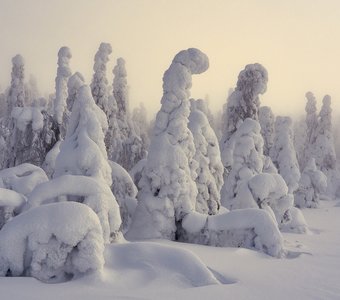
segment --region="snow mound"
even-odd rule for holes
[[[210,285],[219,283],[212,273],[195,254],[188,250],[182,249],[175,247],[165,245],[161,245],[153,242],[140,242],[136,243],[128,243],[111,245],[106,248],[105,267],[111,268],[120,275],[128,272],[129,284],[134,286],[142,284],[144,286],[151,284],[153,282],[157,285],[162,282],[166,282],[167,286],[171,286],[196,287]],[[130,282],[134,280],[137,282]]]
[[[117,240],[120,238],[119,230],[121,223],[121,218],[119,212],[119,208],[115,198],[110,189],[106,184],[90,177],[84,176],[64,175],[40,185],[29,195],[27,209],[39,206],[43,204],[60,201],[72,201],[81,202],[89,206],[97,215],[102,226],[103,236],[106,243]]]
[[[93,211],[83,204],[75,203],[60,203],[46,205],[33,209],[14,218],[4,226],[0,232],[0,276],[32,276],[44,282],[62,282],[70,278],[102,269],[104,262],[103,251],[104,253],[104,246],[101,227],[98,218]]]
[[[0,171],[0,188],[10,189],[26,196],[38,185],[41,183],[48,181],[48,179],[44,171],[40,168],[34,165],[28,163],[24,163],[15,167],[5,169]]]
[[[280,257],[284,254],[283,247],[283,239],[276,223],[268,212],[264,210],[252,209],[240,209],[212,216],[208,216],[197,213],[190,213],[183,219],[182,226],[187,235],[183,234],[184,237],[187,237],[187,242],[209,245],[224,247],[239,247],[255,249],[276,257]]]

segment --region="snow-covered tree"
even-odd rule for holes
[[[318,125],[316,129],[316,137],[315,142],[313,146],[313,157],[315,158],[315,162],[317,166],[321,171],[326,172],[330,170],[334,170],[336,167],[336,157],[333,137],[332,124],[332,120],[331,97],[327,94],[323,99],[323,104],[320,111],[319,116],[319,120]]]
[[[134,130],[136,134],[136,135],[140,137],[142,142],[142,150],[145,154],[145,156],[148,148],[149,148],[150,142],[150,138],[149,133],[150,129],[150,125],[147,119],[147,112],[145,107],[143,103],[140,103],[139,107],[134,108],[132,115],[132,122]]]
[[[289,230],[306,231],[306,224],[302,224],[292,218],[300,215],[297,213],[292,216],[291,212],[293,209],[294,200],[292,195],[288,193],[288,188],[282,176],[277,173],[264,173],[263,171],[265,160],[263,153],[263,139],[260,132],[260,125],[257,121],[247,118],[239,127],[230,140],[233,156],[233,164],[229,175],[222,188],[222,195],[221,202],[226,208],[231,209],[258,208],[264,209],[272,215],[280,227],[290,224],[294,224],[294,226],[290,226]]]
[[[303,171],[299,183],[299,187],[294,196],[295,198],[295,206],[302,208],[306,207],[310,208],[314,208],[319,206],[320,195],[326,191],[327,183],[327,178],[324,173],[317,169],[314,158],[311,158],[306,167]]]
[[[108,122],[113,125],[108,128],[114,132],[109,133],[112,138],[107,139],[109,158],[123,166],[126,170],[130,170],[137,162],[146,156],[146,151],[141,137],[136,134],[131,118],[129,110],[128,88],[127,83],[127,74],[125,66],[125,60],[122,58],[118,58],[117,63],[113,70],[114,77],[113,84],[113,101],[115,101],[116,109],[112,111],[112,116],[110,116],[110,120],[114,118],[113,122]],[[113,127],[118,126],[118,129]]]
[[[67,131],[63,127],[63,117],[65,113],[67,105],[66,103],[67,95],[67,82],[72,73],[69,66],[69,62],[72,57],[71,50],[67,47],[61,47],[58,53],[58,60],[57,62],[58,66],[57,71],[57,75],[55,80],[56,88],[56,93],[54,101],[54,114],[53,112],[54,119],[58,125],[59,131],[57,134],[58,139],[62,138],[60,135],[61,133]]]
[[[261,133],[264,141],[263,152],[264,156],[269,156],[270,150],[273,146],[274,140],[274,129],[275,117],[270,107],[266,106],[261,106],[259,109],[259,120],[261,127]]]
[[[92,184],[89,180],[89,185],[94,185],[93,189],[107,189],[112,185],[111,168],[107,159],[107,155],[104,140],[104,132],[107,128],[107,121],[105,113],[96,105],[92,96],[90,88],[85,85],[78,90],[76,101],[74,102],[71,116],[65,139],[60,146],[60,152],[56,160],[55,172],[54,176],[59,178],[66,174],[87,176],[92,178],[96,181]],[[103,224],[109,224],[110,231],[105,230],[107,225],[103,226],[104,238],[107,243],[110,239],[115,239],[119,237],[119,229],[121,222],[118,205],[111,191],[107,192],[103,191],[104,194],[108,194],[110,197],[104,199],[101,203],[97,203],[97,207],[92,207],[99,216],[100,220]]]
[[[174,58],[168,70],[163,75],[163,96],[161,102],[161,108],[157,116],[144,173],[140,183],[142,189],[138,194],[138,204],[128,237],[133,238],[164,238],[173,240],[177,238],[177,226],[187,213],[194,211],[197,193],[197,188],[194,180],[197,176],[196,171],[197,166],[194,162],[195,147],[192,134],[188,128],[188,119],[190,111],[189,97],[193,74],[199,74],[207,70],[209,65],[208,57],[198,49],[192,48],[179,52]]]
[[[131,223],[137,204],[136,195],[137,197],[137,188],[128,172],[121,166],[115,162],[109,161],[112,171],[112,183],[111,188],[112,192],[115,196],[119,205],[122,222],[121,229],[123,233],[126,233]]]
[[[198,191],[196,202],[196,211],[205,214],[213,215],[217,214],[220,207],[220,193],[223,182],[223,167],[217,138],[213,130],[210,125],[207,117],[200,109],[196,107],[196,104],[201,105],[201,103],[191,99],[191,109],[188,126],[193,135],[196,150],[195,152],[194,159],[198,164],[196,183]]]
[[[285,117],[277,116],[275,123],[275,136],[272,147],[270,152],[270,156],[273,162],[277,168],[280,174],[284,179],[288,187],[289,193],[294,193],[298,187],[298,183],[300,178],[300,172],[295,150],[293,142],[292,121],[291,117]]]
[[[68,89],[66,102],[66,106],[65,111],[63,115],[63,129],[66,131],[61,133],[63,138],[65,137],[68,124],[72,110],[73,105],[77,96],[78,91],[80,87],[84,85],[85,81],[83,76],[78,71],[71,76],[69,78],[67,82],[67,89]]]
[[[107,68],[106,66],[109,60],[109,56],[112,52],[112,46],[108,43],[101,43],[97,52],[95,55],[93,69],[94,73],[91,85],[92,96],[93,96],[95,102],[108,116],[110,113],[108,110],[108,104],[109,90],[108,81],[106,76],[106,72]]]
[[[224,119],[222,131],[222,139],[220,145],[222,156],[222,161],[225,169],[224,174],[224,180],[226,180],[232,165],[232,155],[230,147],[229,140],[240,124],[247,118],[258,120],[258,112],[260,104],[259,95],[264,93],[267,87],[268,75],[266,69],[260,64],[256,63],[247,65],[244,70],[240,72],[235,90],[230,95],[226,104],[223,116]]]
[[[24,60],[22,56],[19,54],[12,58],[12,63],[11,84],[8,93],[8,110],[9,114],[12,111],[13,107],[23,107],[25,103],[25,95],[24,72]]]
[[[306,131],[307,131],[306,126],[305,117],[299,117],[294,121],[293,125],[294,139],[294,147],[296,151],[296,154],[298,161],[300,169],[301,170],[304,163],[304,151],[305,147]]]
[[[313,146],[315,142],[316,136],[316,132],[318,125],[318,117],[315,97],[312,92],[307,92],[306,95],[307,101],[305,109],[306,113],[306,128],[304,148],[304,153],[301,167],[302,171],[306,166],[307,164],[313,156]]]

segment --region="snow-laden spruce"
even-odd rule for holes
[[[63,124],[63,117],[67,106],[66,102],[67,96],[67,82],[72,73],[69,66],[69,62],[72,57],[71,50],[67,47],[61,47],[58,53],[58,62],[57,75],[55,81],[56,89],[56,93],[54,103],[54,118],[57,123],[59,127],[60,134],[66,131]]]
[[[224,175],[224,180],[226,180],[231,168],[233,155],[231,149],[232,147],[229,141],[231,137],[241,123],[247,118],[258,120],[258,112],[260,104],[259,95],[265,93],[267,87],[268,75],[266,69],[260,64],[257,63],[246,65],[245,69],[240,72],[235,90],[230,94],[223,114],[224,122],[222,130],[222,139],[220,145],[222,156],[222,162],[225,168]]]
[[[261,106],[259,109],[259,120],[261,128],[261,133],[264,141],[263,152],[264,156],[269,156],[270,150],[273,146],[274,142],[274,134],[275,130],[274,129],[275,117],[270,107],[266,106]]]
[[[274,172],[268,173],[263,173],[265,158],[263,154],[263,139],[260,133],[260,125],[257,121],[247,118],[239,127],[230,139],[230,143],[233,155],[233,164],[229,175],[222,189],[221,196],[222,194],[221,202],[226,208],[230,209],[259,208],[264,209],[270,213],[276,221],[280,227],[293,221],[290,211],[293,208],[294,200],[292,195],[288,193],[288,188],[282,176]],[[298,230],[303,232],[307,228],[305,224],[297,224]]]
[[[311,158],[309,162],[303,171],[299,183],[299,187],[294,196],[295,198],[295,205],[300,208],[315,208],[319,206],[320,195],[326,192],[327,184],[327,178],[324,173],[317,169],[314,158]]]
[[[63,115],[63,129],[66,131],[61,133],[63,138],[65,137],[68,124],[72,110],[73,105],[76,99],[79,88],[85,84],[85,82],[84,78],[81,73],[77,72],[70,76],[67,82],[67,93],[66,106],[65,111]]]
[[[272,218],[269,213],[263,210],[251,209],[243,209],[241,210],[236,210],[212,216],[209,216],[197,213],[190,213],[182,220],[183,235],[182,239],[187,242],[224,247],[238,247],[255,249],[276,257],[280,257],[284,254],[283,245],[283,239],[276,223]]]
[[[129,170],[140,160],[146,156],[146,149],[140,136],[136,134],[131,118],[129,108],[129,104],[127,80],[127,72],[125,66],[125,60],[122,58],[118,58],[117,63],[113,70],[114,79],[113,82],[113,97],[112,102],[115,106],[112,110],[109,119],[109,130],[112,131],[107,133],[106,142],[109,158],[122,166],[127,170]]]
[[[316,103],[317,105],[316,99],[312,92],[307,92],[306,95],[307,101],[305,109],[306,113],[306,118],[305,120],[306,124],[306,128],[304,148],[304,153],[302,157],[303,158],[301,162],[303,164],[299,167],[303,170],[309,162],[310,160],[313,156],[313,149],[316,137],[316,132],[318,125],[318,117]]]
[[[94,73],[92,81],[91,86],[92,95],[96,104],[108,115],[108,104],[109,90],[108,81],[106,76],[106,72],[107,68],[106,66],[109,60],[109,56],[112,52],[112,46],[108,43],[101,43],[98,50],[95,55],[93,69]]]
[[[289,193],[294,193],[297,189],[299,185],[300,175],[299,165],[296,156],[296,154],[293,142],[292,121],[291,117],[285,117],[277,116],[275,123],[275,136],[273,145],[271,149],[270,154],[273,162],[277,168],[279,173],[284,179],[288,187]]]
[[[140,184],[141,190],[138,195],[138,204],[132,225],[128,234],[128,238],[155,238],[176,239],[177,225],[187,213],[194,211],[197,193],[197,188],[194,180],[196,176],[196,165],[193,160],[195,149],[193,137],[187,125],[190,111],[189,97],[193,74],[199,74],[207,70],[209,66],[208,57],[198,49],[191,48],[182,51],[177,54],[163,77],[163,96],[161,102],[162,106],[157,115],[146,165]]]
[[[316,135],[315,142],[313,146],[313,157],[315,158],[315,162],[318,168],[325,173],[336,168],[336,157],[334,143],[332,127],[332,120],[331,97],[327,94],[323,99],[323,103],[319,115],[319,120],[318,125],[316,129]]]
[[[121,222],[118,205],[114,196],[108,188],[112,185],[111,168],[107,159],[107,155],[104,140],[104,133],[107,128],[107,121],[105,113],[96,105],[92,96],[90,88],[85,85],[79,89],[76,100],[74,103],[65,139],[60,146],[60,152],[56,160],[54,177],[64,177],[69,174],[74,175],[91,177],[94,181],[86,183],[95,190],[99,187],[105,195],[105,201],[99,201],[90,205],[98,215],[102,224],[108,224],[109,230],[105,230],[103,225],[104,239],[107,242],[120,238],[119,229]],[[77,201],[81,201],[82,197],[78,197]],[[82,185],[84,185],[80,182],[74,184]],[[105,190],[109,190],[107,194]],[[72,200],[71,196],[68,200]]]
[[[111,189],[113,194],[114,194],[119,205],[122,222],[121,228],[123,233],[126,233],[131,223],[137,204],[137,198],[136,200],[137,192],[137,188],[128,172],[121,166],[115,162],[109,161],[112,171],[112,182]]]
[[[3,227],[0,231],[0,276],[31,276],[45,282],[62,282],[81,275],[102,270],[104,263],[104,245],[102,235],[102,230],[98,218],[94,212],[85,205],[78,203],[73,203],[65,202],[63,203],[45,205],[30,210],[14,218]]]
[[[196,200],[196,211],[200,213],[212,215],[217,214],[220,206],[220,193],[223,182],[223,167],[217,138],[209,123],[207,116],[200,110],[196,107],[197,101],[191,99],[191,109],[188,127],[193,135],[196,152],[195,150],[194,160],[198,163],[198,167],[196,171],[197,177],[195,180],[197,186],[198,192]]]
[[[19,54],[12,58],[12,67],[11,80],[11,84],[10,88],[8,92],[8,112],[12,111],[13,107],[23,107],[25,104],[25,99],[24,68],[24,61],[23,57]]]

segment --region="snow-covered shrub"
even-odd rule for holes
[[[182,229],[184,233],[182,236],[182,240],[187,242],[224,247],[238,247],[255,249],[276,257],[280,257],[284,254],[283,247],[283,239],[275,221],[272,218],[269,213],[263,210],[251,209],[240,209],[212,216],[209,216],[197,213],[190,213],[182,220]]]
[[[56,93],[54,101],[54,111],[53,116],[58,125],[60,133],[58,134],[65,133],[66,130],[63,127],[63,119],[67,104],[66,105],[67,93],[67,82],[72,73],[69,66],[69,62],[72,57],[71,50],[67,47],[61,47],[58,53],[58,62],[57,75],[55,80],[56,88]]]
[[[320,195],[326,191],[327,185],[327,178],[324,173],[317,169],[314,158],[311,158],[305,169],[303,171],[299,183],[299,187],[294,196],[295,198],[295,204],[297,207],[304,208],[304,207],[313,208],[318,207],[319,203]]]
[[[241,71],[238,77],[237,85],[235,89],[230,95],[224,110],[223,119],[224,117],[224,126],[222,129],[222,139],[220,145],[222,157],[222,162],[225,168],[224,175],[224,181],[228,177],[232,164],[232,157],[233,155],[231,150],[232,146],[229,141],[234,132],[235,132],[241,123],[247,118],[258,120],[258,111],[260,104],[259,95],[264,93],[267,88],[268,75],[266,70],[261,64],[256,63],[247,65],[244,70]]]
[[[137,188],[128,172],[122,167],[118,164],[114,162],[110,161],[110,165],[112,170],[112,182],[111,189],[116,198],[120,208],[120,213],[122,220],[122,232],[125,233],[129,227],[131,223],[132,217],[135,211],[137,204],[136,195],[137,197]]]
[[[26,210],[45,204],[66,201],[71,201],[80,202],[90,207],[97,214],[102,226],[103,236],[106,243],[118,240],[121,238],[119,231],[121,224],[121,219],[117,202],[109,187],[105,184],[93,178],[85,176],[63,175],[40,185],[35,188],[28,198]]]
[[[161,109],[157,115],[147,161],[140,184],[141,190],[138,194],[138,204],[128,236],[130,238],[157,238],[176,239],[177,223],[181,221],[184,216],[195,209],[197,190],[194,180],[196,176],[196,165],[193,160],[195,149],[193,137],[187,126],[190,109],[189,98],[193,74],[199,74],[207,70],[209,64],[208,57],[198,49],[192,48],[182,51],[177,54],[169,68],[163,76],[163,93]]]
[[[55,167],[56,159],[60,151],[60,147],[61,141],[57,141],[52,149],[47,153],[44,161],[42,165],[42,168],[45,172],[48,177],[49,178],[53,178],[55,170]]]
[[[26,202],[26,197],[23,195],[16,192],[12,190],[1,188],[0,189],[0,229],[14,216],[20,213]]]
[[[198,163],[198,167],[196,171],[197,177],[195,181],[197,186],[198,192],[196,200],[196,211],[200,213],[213,215],[218,213],[220,205],[220,193],[223,182],[223,167],[217,138],[209,123],[207,116],[200,110],[196,106],[196,101],[192,99],[191,102],[191,109],[188,126],[193,136],[196,152],[195,150],[194,160]]]
[[[279,173],[284,179],[288,187],[289,193],[293,193],[297,190],[300,177],[300,172],[295,150],[293,142],[292,121],[290,117],[285,117],[277,116],[275,123],[275,136],[273,145],[270,152],[270,156],[273,162],[277,168]]]
[[[31,276],[45,282],[60,282],[89,273],[102,270],[104,263],[104,247],[101,227],[98,218],[91,209],[84,205],[79,203],[60,203],[46,205],[30,210],[14,218],[3,227],[0,231],[0,276]]]
[[[4,188],[7,189],[12,190],[20,194],[27,196],[33,191],[35,187],[44,182],[49,181],[44,171],[40,168],[36,166],[31,164],[26,163],[15,167],[4,169],[0,171],[0,188]]]
[[[270,150],[273,146],[274,142],[274,127],[275,117],[270,107],[266,106],[261,106],[259,109],[259,120],[261,128],[261,133],[264,141],[263,152],[264,156],[269,156]]]
[[[146,167],[147,159],[145,158],[141,160],[129,171],[129,173],[138,190],[140,189],[139,183],[142,177],[142,175],[144,171],[145,165]]]
[[[91,86],[92,95],[96,104],[101,108],[103,112],[108,115],[108,102],[109,92],[108,81],[106,75],[106,66],[109,60],[109,56],[112,52],[112,46],[108,43],[101,43],[98,50],[95,55],[93,69],[94,73],[92,81]]]

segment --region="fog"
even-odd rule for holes
[[[195,46],[207,54],[210,60],[210,68],[206,73],[194,77],[192,95],[196,98],[208,98],[213,112],[221,109],[226,100],[229,89],[235,86],[238,74],[246,64],[258,62],[267,68],[269,75],[268,89],[261,99],[262,104],[271,106],[275,114],[286,114],[295,115],[303,112],[305,104],[305,91],[312,90],[320,103],[325,94],[332,95],[334,112],[340,112],[340,80],[338,72],[340,65],[339,55],[340,51],[340,2],[336,0],[290,0],[284,1],[262,0],[213,0],[209,1],[199,0],[128,0],[107,0],[93,1],[89,0],[57,1],[35,0],[0,0],[0,91],[9,86],[11,69],[11,58],[19,52],[26,60],[26,79],[32,73],[37,80],[41,93],[50,93],[54,91],[56,71],[57,53],[61,46],[69,46],[72,52],[71,70],[81,72],[89,83],[92,76],[93,59],[101,41],[111,43],[113,51],[109,65],[108,79],[112,80],[112,70],[117,57],[124,57],[128,74],[131,107],[136,106],[140,102],[144,103],[151,115],[159,109],[162,92],[162,76],[176,53],[183,49]]]

